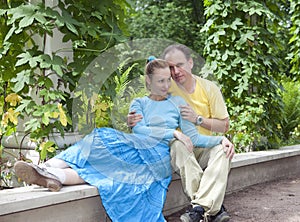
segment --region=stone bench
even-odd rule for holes
[[[227,193],[239,190],[252,185],[282,178],[292,175],[300,175],[300,145],[296,145],[294,146],[282,147],[282,149],[235,154],[231,165],[231,169],[228,180],[227,189]],[[183,192],[179,175],[175,175],[170,186],[165,206],[165,214],[168,215],[181,209],[188,205],[189,201]]]
[[[34,221],[57,222],[62,221],[66,222],[97,221],[111,221],[107,217],[101,203],[100,197],[96,188],[88,185],[79,185],[75,186],[64,186],[60,192],[51,192],[44,188],[36,186],[30,186],[5,190],[0,191],[0,222],[30,222]],[[284,147],[278,150],[273,150],[236,154],[233,160],[227,188],[228,193],[259,183],[286,177],[292,175],[300,175],[300,144],[294,146]],[[165,216],[173,213],[186,206],[189,202],[182,190],[180,178],[178,175],[174,174],[170,185],[164,210]]]

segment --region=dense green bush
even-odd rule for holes
[[[20,98],[17,105],[10,110],[3,103],[1,117],[5,116],[8,111],[13,115],[19,114],[19,118],[25,118],[25,132],[29,134],[31,139],[37,143],[37,149],[41,154],[42,160],[55,151],[57,147],[54,142],[49,141],[49,135],[54,132],[59,132],[63,136],[65,132],[73,129],[71,118],[74,114],[72,108],[73,97],[72,93],[77,86],[79,80],[89,63],[102,52],[108,48],[126,39],[126,27],[124,20],[129,8],[128,4],[125,0],[109,1],[102,1],[97,4],[90,0],[80,1],[75,2],[70,0],[58,1],[39,1],[35,4],[30,1],[1,1],[0,20],[1,34],[0,42],[1,46],[0,53],[0,78],[5,88],[1,88],[1,95],[16,95],[15,98]],[[53,38],[66,48],[60,48],[54,51],[49,43]],[[110,86],[105,85],[97,91],[104,95],[110,96],[111,92]],[[1,96],[2,102],[5,97]]]
[[[39,0],[35,1],[18,0],[14,1],[0,1],[0,8],[0,116],[1,120],[0,131],[0,167],[1,180],[5,179],[2,173],[7,171],[7,167],[12,165],[2,155],[3,151],[2,142],[3,137],[10,135],[16,131],[16,125],[20,131],[25,131],[25,136],[29,135],[31,140],[37,144],[36,149],[40,154],[41,161],[54,155],[58,145],[50,139],[51,133],[58,133],[62,136],[68,131],[74,130],[71,116],[75,115],[72,110],[74,91],[78,87],[78,82],[88,65],[102,52],[114,45],[127,39],[128,34],[126,25],[124,21],[130,10],[130,6],[126,0],[105,0],[97,2],[90,0],[74,0],[55,1]],[[109,97],[115,91],[107,84],[98,89],[98,93]],[[52,48],[57,42],[59,46],[57,50]],[[118,73],[113,73],[109,81],[113,82],[113,77]],[[24,125],[16,121],[23,119]],[[23,139],[19,143],[21,149]],[[18,159],[24,158],[20,155]]]
[[[274,1],[268,0],[263,2],[258,0],[237,1],[211,0],[198,1],[180,0],[170,1],[142,0],[135,3],[136,14],[129,21],[130,30],[132,38],[138,38],[157,37],[172,40],[186,45],[205,58],[207,65],[201,74],[205,77],[214,75],[220,85],[227,104],[231,120],[231,128],[228,134],[235,143],[238,152],[266,149],[279,147],[285,139],[282,137],[280,117],[284,115],[284,103],[281,92],[281,80],[286,76],[292,77],[295,81],[299,81],[299,32],[300,4],[298,0],[280,1]],[[172,8],[177,8],[176,14]]]
[[[284,91],[282,92],[282,96],[284,104],[284,111],[283,116],[279,117],[281,121],[281,129],[283,136],[284,143],[286,144],[293,141],[293,143],[298,142],[300,142],[300,84],[299,82],[291,81],[286,81],[283,83]]]

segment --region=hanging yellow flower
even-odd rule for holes
[[[63,126],[66,126],[67,124],[67,118],[65,113],[62,107],[62,104],[59,103],[58,106],[60,118],[60,121]]]
[[[10,106],[15,106],[22,100],[22,96],[21,98],[18,94],[14,93],[12,93],[8,95],[5,99],[6,102],[9,102]]]
[[[19,112],[15,112],[12,108],[9,108],[7,112],[3,114],[1,123],[5,128],[8,125],[9,121],[13,123],[15,125],[19,124],[18,123],[18,118],[17,118],[20,113]]]

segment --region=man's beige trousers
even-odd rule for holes
[[[190,197],[192,205],[199,205],[203,207],[208,215],[215,215],[220,209],[224,199],[227,184],[228,174],[230,170],[230,160],[227,158],[221,144],[212,148],[195,148],[193,153],[188,152],[184,144],[178,140],[174,140],[171,145],[171,161],[173,169],[180,174],[184,192]]]

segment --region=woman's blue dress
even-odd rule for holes
[[[107,213],[113,222],[138,222],[142,221],[157,222],[165,221],[162,211],[164,204],[168,187],[171,180],[171,174],[170,155],[168,143],[173,137],[173,133],[179,125],[190,136],[195,145],[199,145],[203,147],[210,147],[219,144],[221,138],[217,137],[202,136],[198,134],[193,124],[180,118],[180,112],[178,106],[186,103],[179,97],[170,96],[167,100],[158,102],[151,100],[147,97],[134,100],[131,106],[131,110],[135,110],[143,115],[144,119],[133,128],[134,133],[130,134],[124,133],[111,128],[97,128],[77,143],[67,149],[56,156],[56,158],[62,159],[68,163],[73,169],[77,171],[80,177],[88,183],[97,187],[104,207]]]

